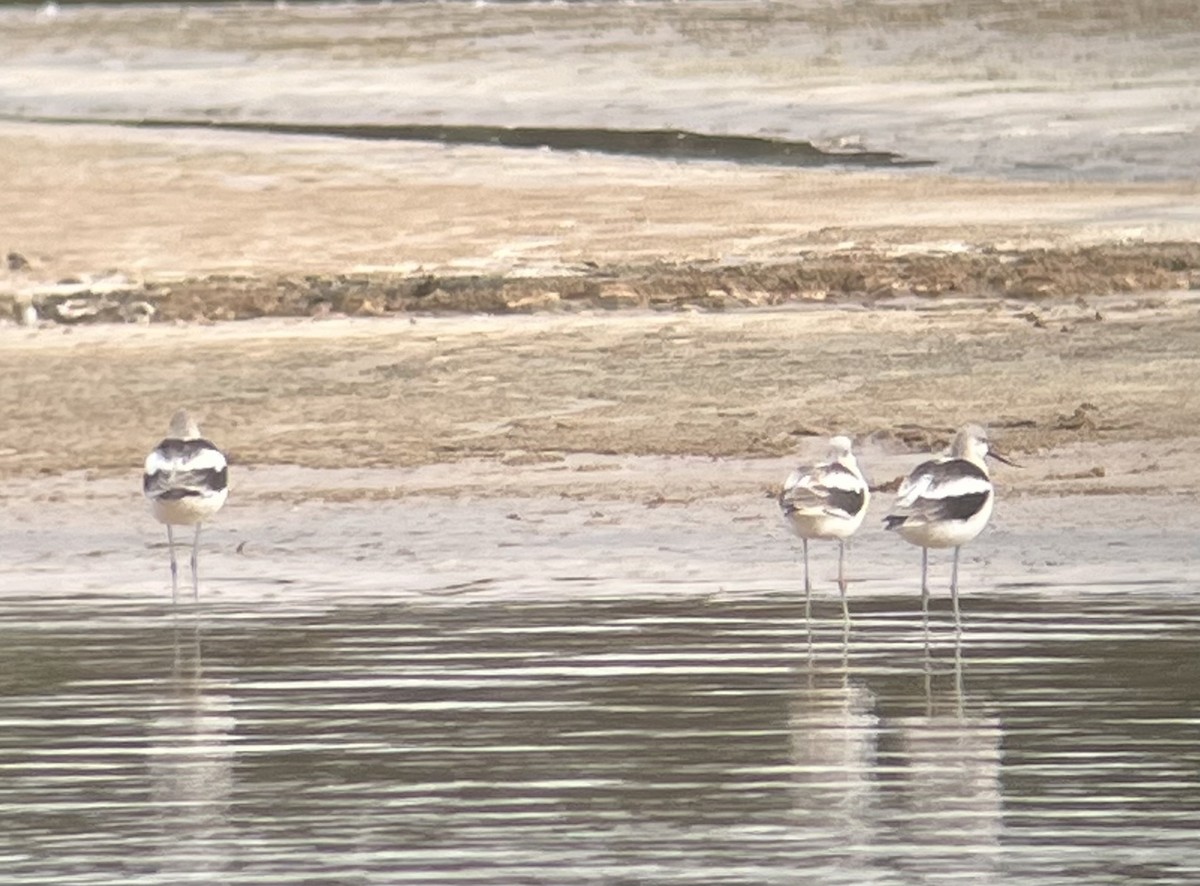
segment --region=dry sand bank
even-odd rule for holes
[[[504,489],[542,464],[602,493],[641,499],[687,495],[630,479],[610,490],[611,469],[572,462],[571,455],[775,458],[837,430],[868,438],[882,457],[935,447],[963,420],[988,420],[1014,451],[1035,456],[1022,488],[1049,491],[1200,490],[1191,462],[1200,410],[1194,391],[1200,340],[1196,307],[1195,184],[1082,186],[954,181],[926,174],[823,173],[623,159],[405,146],[11,125],[0,130],[0,151],[20,175],[0,195],[0,242],[30,259],[0,285],[14,300],[52,291],[60,279],[118,274],[157,298],[158,318],[410,311],[406,298],[444,300],[437,308],[536,308],[551,291],[578,310],[529,315],[261,320],[244,323],[0,327],[0,475],[19,478],[81,469],[112,476],[137,465],[177,404],[188,403],[241,465],[286,463],[315,469],[482,463]],[[719,306],[768,304],[754,311],[595,311],[594,305]],[[354,297],[360,281],[382,281],[395,290],[395,305]],[[427,281],[424,294],[404,296],[402,280]],[[727,484],[720,462],[712,462],[710,484]],[[338,485],[306,494],[337,499]],[[462,487],[489,489],[475,474]]]
[[[0,247],[25,255],[32,267],[0,281],[0,292],[35,291],[60,281],[116,273],[152,287],[228,274],[269,281],[354,274],[513,278],[597,272],[643,275],[658,265],[679,278],[674,291],[721,286],[720,277],[687,278],[693,268],[784,263],[778,294],[825,289],[835,292],[982,290],[1032,295],[1172,287],[1195,279],[1195,252],[1158,244],[1200,242],[1197,182],[1069,185],[952,179],[933,172],[881,173],[818,171],[466,147],[374,143],[221,133],[166,132],[0,123],[0,157],[17,173],[0,193]],[[1092,258],[1069,258],[1081,246],[1101,247]],[[220,299],[220,280],[201,294]]]
[[[659,486],[654,467],[641,480],[587,460],[598,456],[702,456],[735,459],[780,457],[838,430],[865,437],[875,462],[940,445],[960,421],[989,420],[1006,445],[1031,464],[1019,482],[1027,491],[1198,491],[1200,479],[1192,463],[1200,406],[1193,384],[1200,366],[1200,323],[1195,298],[1113,298],[1030,309],[995,299],[885,310],[826,306],[718,314],[629,312],[515,317],[469,316],[417,319],[266,320],[210,326],[100,326],[1,331],[0,374],[11,382],[0,389],[0,471],[10,478],[88,468],[98,477],[126,473],[140,461],[178,403],[191,404],[239,465],[286,463],[311,468],[386,468],[463,462],[478,466],[472,473],[447,472],[437,491],[514,494],[523,483],[540,493],[616,495],[649,500],[747,489],[715,460],[706,479]],[[409,494],[405,483],[352,482],[321,474],[304,495],[335,499]],[[492,479],[480,478],[479,465],[491,466]],[[876,482],[894,479],[881,467]]]

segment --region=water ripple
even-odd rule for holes
[[[75,600],[70,607],[14,599],[0,620],[0,857],[7,883],[423,883],[797,883],[932,883],[1192,882],[1200,872],[1194,823],[1200,811],[1200,688],[1195,661],[1200,617],[1179,594],[1051,596],[1009,588],[972,597],[961,644],[941,608],[933,612],[927,646],[915,600],[881,595],[857,601],[854,628],[845,637],[836,601],[819,600],[811,631],[799,600],[783,593],[696,599],[640,595],[550,603],[388,604],[377,601],[278,618],[276,612],[203,607],[174,617],[167,608]]]

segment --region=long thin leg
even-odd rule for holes
[[[962,636],[960,632],[955,637],[954,680],[956,712],[960,719],[964,716],[965,710],[963,676]]]
[[[931,653],[928,630],[926,628],[923,664],[923,678],[926,707],[926,716],[932,716],[933,712],[932,679],[932,664]]]
[[[177,575],[178,569],[175,551],[172,526],[169,523],[165,525],[167,529],[172,585],[172,597],[173,603],[177,603],[178,585],[178,579]]]
[[[193,591],[194,601],[198,603],[198,550],[201,528],[201,524],[197,523],[196,526],[191,557],[191,566],[193,582]]]
[[[845,576],[845,541],[839,538],[839,568],[838,581],[842,604],[844,625],[844,631],[848,635],[850,627],[850,615],[848,607],[847,590],[847,582]]]
[[[844,683],[848,681],[849,667],[849,642],[850,636],[849,623],[848,621],[844,623],[842,641],[842,660],[841,664]]]
[[[954,549],[951,584],[951,592],[956,631],[956,635],[961,635],[962,629],[958,593],[958,568],[960,547]]]
[[[930,644],[929,625],[929,595],[927,574],[928,564],[928,548],[922,547],[922,578],[921,583],[924,638],[925,647],[928,652]]]
[[[806,621],[811,621],[811,585],[809,569],[808,539],[802,539],[802,544],[804,567],[805,609],[805,615]]]

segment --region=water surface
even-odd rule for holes
[[[957,643],[943,600],[935,608],[927,648],[914,594],[857,596],[853,629],[844,635],[835,597],[818,594],[811,632],[803,619],[803,597],[793,591],[689,594],[651,586],[630,588],[624,599],[589,596],[586,580],[570,599],[536,602],[366,602],[291,613],[286,604],[185,606],[99,599],[9,598],[0,621],[0,853],[7,883],[555,883],[1189,883],[1200,877],[1200,763],[1197,664],[1200,618],[1180,590],[1157,581],[1089,590],[1005,587],[971,596],[965,639]]]

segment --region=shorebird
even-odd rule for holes
[[[811,588],[807,542],[811,539],[836,539],[839,544],[838,584],[842,599],[844,621],[849,624],[845,571],[845,540],[857,530],[863,521],[870,498],[869,488],[851,451],[852,441],[843,435],[831,438],[828,460],[809,467],[799,467],[788,476],[778,498],[779,505],[790,529],[802,540],[806,602],[806,619],[810,614]]]
[[[928,549],[954,547],[951,588],[956,630],[962,632],[958,596],[958,565],[960,547],[975,538],[987,524],[994,506],[995,495],[985,459],[990,457],[1009,465],[1017,466],[1001,453],[990,447],[986,431],[978,425],[968,425],[958,431],[947,455],[921,463],[900,485],[895,503],[884,521],[886,529],[895,530],[907,541],[922,548],[922,612],[928,629]]]
[[[178,600],[178,572],[172,526],[195,525],[191,559],[194,599],[198,600],[198,573],[197,560],[201,525],[224,505],[228,492],[227,459],[211,441],[202,438],[197,424],[183,408],[172,416],[166,436],[146,458],[142,490],[150,502],[154,517],[166,525],[169,544],[173,602]]]

